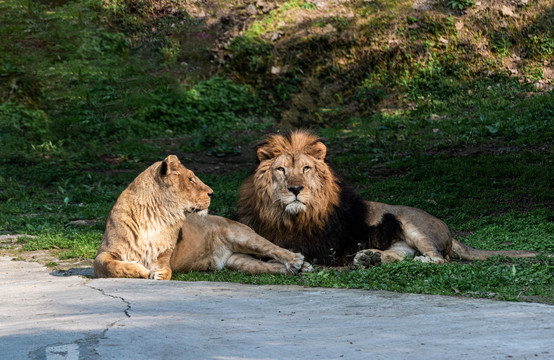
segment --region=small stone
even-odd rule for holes
[[[246,9],[246,13],[251,16],[257,14],[257,10],[255,5],[251,4],[249,5],[248,5]]]
[[[505,5],[503,5],[500,11],[503,16],[510,17],[518,17],[514,13],[511,8]]]
[[[276,41],[284,35],[284,32],[282,31],[277,31],[273,33],[271,37],[271,41]]]

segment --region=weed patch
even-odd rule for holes
[[[363,270],[331,269],[320,269],[315,272],[296,276],[280,275],[261,275],[251,276],[226,270],[216,273],[207,273],[195,272],[174,274],[173,279],[185,281],[225,281],[260,285],[280,283],[280,284],[316,287],[349,288],[443,295],[453,295],[513,301],[524,301],[528,299],[540,299],[544,302],[550,304],[554,303],[552,273],[554,265],[551,259],[526,260],[500,259],[477,261],[471,264],[453,263],[444,266],[411,262],[404,262],[393,264],[385,264],[379,267]]]

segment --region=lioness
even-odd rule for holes
[[[155,163],[138,176],[120,195],[108,216],[105,233],[94,263],[94,273],[96,277],[122,277],[164,279],[171,279],[172,270],[201,270],[220,269],[226,266],[232,269],[249,272],[294,273],[300,270],[308,271],[312,267],[303,261],[303,256],[278,247],[255,233],[249,228],[241,224],[215,216],[206,215],[213,191],[200,180],[193,172],[182,165],[176,156],[170,155],[165,160]],[[266,263],[250,257],[246,253],[275,259],[281,263]]]
[[[345,263],[348,255],[354,255],[353,264],[359,266],[375,265],[402,260],[407,257],[415,257],[420,260],[443,263],[456,254],[465,260],[484,259],[496,255],[515,257],[532,257],[539,253],[528,251],[486,251],[473,249],[455,240],[444,222],[419,209],[403,206],[398,206],[364,200],[338,178],[325,160],[327,150],[321,139],[306,131],[297,131],[287,135],[270,135],[257,149],[258,166],[255,172],[244,181],[239,194],[237,219],[279,246],[300,252],[310,261],[324,265],[336,263]]]

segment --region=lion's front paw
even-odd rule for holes
[[[304,256],[301,254],[295,253],[292,259],[284,263],[287,272],[294,274],[298,273],[302,269],[303,269],[304,260]]]
[[[167,268],[163,268],[165,269],[160,269],[152,270],[149,275],[149,279],[160,280],[170,280],[171,278],[171,270]]]
[[[314,270],[313,266],[309,263],[308,262],[304,262],[302,265],[301,272],[305,272],[303,273],[309,272],[313,272]]]
[[[430,263],[432,261],[429,257],[425,256],[416,256],[412,259],[415,261],[418,261],[424,263]]]
[[[381,265],[381,254],[378,252],[374,252],[370,250],[362,250],[357,253],[354,258],[353,263],[354,266],[360,268],[366,268],[370,266],[377,266]]]
[[[443,258],[431,257],[425,256],[421,255],[423,256],[417,256],[412,259],[415,261],[419,261],[423,263],[428,263],[441,264],[445,263],[445,259]]]

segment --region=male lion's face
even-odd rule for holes
[[[193,172],[180,163],[176,156],[171,155],[163,161],[160,167],[160,177],[165,188],[169,190],[170,201],[176,201],[181,204],[185,213],[198,213],[202,215],[206,214],[213,194],[213,190],[202,182]]]
[[[289,154],[282,154],[275,159],[271,167],[274,198],[279,201],[287,213],[294,215],[306,211],[306,206],[312,200],[314,187],[318,182],[314,161],[311,157],[304,154],[291,155]]]
[[[256,198],[261,199],[271,207],[277,206],[286,213],[293,216],[302,213],[310,214],[314,213],[323,213],[330,203],[335,203],[334,198],[338,192],[333,188],[334,178],[328,166],[325,162],[326,147],[318,137],[306,131],[297,131],[287,135],[278,134],[270,136],[257,148],[257,155],[259,162],[253,181],[256,189]]]

